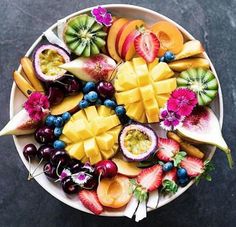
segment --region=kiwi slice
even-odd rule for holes
[[[190,89],[196,93],[197,95],[198,100],[198,104],[202,106],[204,105],[208,105],[216,97],[218,90],[218,82],[211,70],[207,70],[203,68],[191,68],[187,70],[182,72],[181,73],[177,79],[177,83],[178,87],[185,87]]]
[[[65,27],[64,32],[64,41],[69,49],[74,53],[79,56],[83,56],[88,57],[92,55],[99,54],[102,47],[105,46],[106,42],[105,43],[105,38],[107,34],[103,29],[103,25],[97,23],[94,18],[89,16],[85,14],[84,14],[72,18],[68,21]]]

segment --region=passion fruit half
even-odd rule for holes
[[[35,52],[33,62],[34,68],[37,76],[39,80],[46,82],[49,82],[57,80],[63,76],[65,74],[66,70],[63,69],[59,67],[59,66],[69,62],[70,58],[67,52],[63,49],[55,45],[49,44],[47,45],[43,45],[38,48]]]
[[[152,153],[153,154],[157,149],[157,144],[158,138],[154,130],[153,129],[142,124],[137,123],[133,123],[124,127],[121,131],[119,137],[119,145],[121,150],[126,158],[131,161],[142,161],[148,159]]]

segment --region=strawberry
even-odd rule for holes
[[[180,146],[177,142],[171,139],[163,138],[159,138],[158,141],[158,148],[159,148],[156,154],[158,159],[165,162],[171,161],[175,155],[179,152]]]
[[[180,167],[185,168],[189,177],[196,177],[200,175],[204,172],[205,166],[204,168],[204,163],[201,159],[194,157],[192,157],[188,156],[184,158],[180,163]]]
[[[177,176],[177,170],[178,169],[174,168],[173,169],[165,173],[165,174],[162,180],[162,186],[163,186],[162,190],[166,192],[169,192],[176,193],[178,189],[178,185],[176,184]]]
[[[98,215],[103,212],[103,208],[98,199],[97,194],[95,191],[87,190],[81,190],[78,194],[78,196],[83,205],[92,212],[97,215]]]
[[[137,54],[144,58],[146,61],[150,63],[154,61],[158,54],[159,49],[160,47],[160,43],[156,35],[153,33],[149,31],[143,31],[145,32],[141,32],[134,40],[134,44],[135,48]]]
[[[138,184],[144,188],[149,192],[156,190],[161,184],[162,182],[162,177],[163,173],[162,166],[158,164],[153,166],[142,170],[142,172],[138,175],[136,180]]]

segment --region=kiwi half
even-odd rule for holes
[[[207,70],[203,68],[191,68],[187,70],[182,72],[181,73],[177,79],[177,86],[180,87],[185,87],[190,89],[196,93],[197,95],[198,100],[198,104],[202,106],[204,105],[208,105],[216,96],[218,91],[218,82],[215,77],[211,70]]]
[[[106,38],[107,34],[103,29],[103,25],[97,23],[94,18],[89,16],[85,14],[84,14],[72,18],[68,21],[65,27],[64,32],[64,41],[69,49],[74,53],[79,56],[83,56],[88,57],[92,55],[99,54],[101,49],[106,43],[104,38],[105,36]]]

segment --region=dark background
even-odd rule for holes
[[[93,5],[109,3],[124,3],[142,6],[158,11],[174,20],[185,28],[198,39],[202,41],[215,67],[220,79],[224,97],[224,122],[223,133],[232,150],[235,161],[236,159],[235,151],[236,143],[235,137],[236,131],[235,117],[236,113],[236,65],[235,60],[236,48],[236,1],[208,0],[186,1],[174,0],[156,0],[98,1],[62,0],[0,0],[0,104],[1,108],[0,123],[1,128],[9,119],[9,100],[12,81],[11,75],[13,70],[18,67],[19,60],[39,35],[60,18],[74,12]],[[236,169],[231,171],[227,167],[225,156],[219,150],[213,158],[216,168],[213,174],[213,183],[201,182],[199,186],[193,186],[183,195],[171,203],[162,208],[148,214],[148,218],[138,224],[126,218],[109,218],[97,217],[75,210],[60,202],[50,195],[35,182],[26,182],[27,172],[16,151],[12,138],[8,136],[0,139],[0,157],[1,161],[0,168],[0,226],[41,226],[48,227],[85,226],[93,227],[102,226],[160,226],[188,226],[217,227],[224,226],[231,227],[236,226]]]

